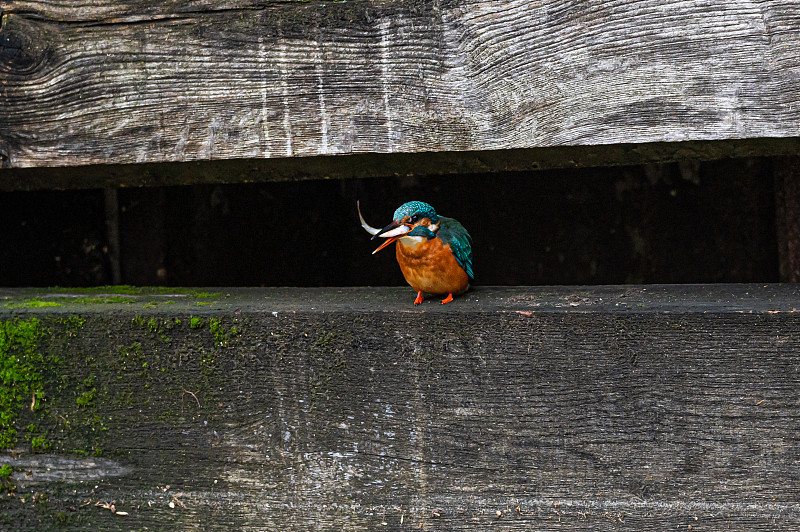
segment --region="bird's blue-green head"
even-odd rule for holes
[[[373,237],[382,237],[387,239],[374,253],[384,248],[399,238],[406,236],[423,236],[430,239],[434,237],[440,218],[431,205],[420,201],[411,201],[400,206],[394,213],[392,222],[381,230],[376,232]]]
[[[413,224],[425,218],[429,218],[433,224],[437,223],[439,218],[434,209],[430,204],[419,201],[413,201],[402,204],[394,213],[393,220],[398,223],[409,222]]]

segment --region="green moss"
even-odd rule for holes
[[[140,288],[127,285],[119,285],[113,286],[105,285],[107,286],[68,288],[53,287],[53,291],[60,291],[78,294],[113,294],[138,295],[142,292]]]
[[[137,302],[136,298],[119,295],[104,295],[102,296],[66,297],[62,296],[54,297],[48,300],[36,299],[23,300],[15,302],[9,302],[5,306],[10,309],[26,309],[56,307],[62,307],[68,304],[93,305],[98,304],[113,304],[117,303],[130,304]]]
[[[174,421],[178,416],[174,409],[169,410],[158,415],[157,419],[159,422]]]
[[[329,331],[330,332],[323,333],[319,336],[315,343],[317,346],[324,347],[330,344],[336,337],[335,332]]]
[[[113,398],[113,404],[117,406],[127,408],[131,407],[134,403],[134,396],[132,391],[118,391]]]
[[[82,393],[76,400],[76,401],[79,406],[86,407],[94,406],[95,397],[96,393],[96,389],[94,388],[90,390]]]
[[[29,351],[39,359],[33,366],[41,392],[34,393],[38,411],[30,411],[33,391],[14,399],[12,422],[5,422],[5,447],[25,447],[31,452],[69,453],[73,448],[88,455],[102,455],[108,435],[127,419],[125,415],[108,416],[109,408],[114,412],[139,411],[153,394],[175,396],[161,410],[173,410],[165,415],[164,422],[174,424],[195,413],[194,399],[182,394],[183,390],[192,390],[202,402],[203,408],[216,403],[217,384],[223,371],[219,361],[221,353],[237,338],[244,322],[233,316],[217,316],[211,332],[208,316],[183,316],[179,319],[147,313],[135,317],[129,313],[130,326],[123,326],[120,342],[116,342],[117,332],[111,327],[90,329],[99,336],[96,342],[86,338],[89,320],[63,312],[37,317],[42,321],[31,320],[43,336],[31,344]],[[162,348],[169,335],[187,336],[189,327],[210,330],[197,334],[195,347],[182,349],[176,354]],[[7,322],[18,332],[26,326],[20,319],[29,319],[29,315]],[[13,339],[14,360],[26,349]],[[126,383],[135,380],[143,393],[132,393]],[[20,385],[6,384],[0,388],[0,393],[6,390],[20,391]],[[62,358],[70,364],[55,362]],[[47,401],[41,402],[46,390]]]
[[[127,285],[116,285],[112,286],[106,285],[107,286],[88,287],[68,288],[52,287],[50,290],[57,292],[76,294],[83,294],[99,296],[114,295],[140,296],[153,295],[181,295],[197,299],[218,299],[225,296],[220,293],[210,293],[189,288],[173,287],[161,287],[157,286],[139,287]]]
[[[128,304],[141,303],[144,309],[152,309],[162,304],[176,304],[175,297],[164,296],[178,296],[182,298],[202,300],[214,300],[226,297],[223,293],[213,293],[194,289],[167,287],[136,287],[123,285],[121,286],[105,286],[85,288],[65,288],[55,287],[48,289],[46,294],[41,289],[27,290],[27,297],[18,297],[1,304],[10,309],[31,309],[77,305],[118,304]],[[198,301],[197,303],[208,305],[213,301]]]
[[[83,380],[83,386],[88,389],[83,392],[77,397],[76,402],[80,407],[91,407],[95,406],[95,399],[97,391],[94,387],[95,382],[95,378],[94,374],[92,374]]]
[[[5,306],[10,309],[27,308],[36,308],[57,307],[64,306],[58,302],[52,301],[44,301],[37,299],[33,299],[29,300],[23,301],[16,303],[9,303]]]
[[[200,299],[218,299],[223,297],[223,294],[219,293],[197,292],[191,294],[193,298]]]
[[[0,467],[0,488],[4,491],[9,493],[14,491],[15,487],[11,480],[11,477],[13,473],[13,468],[9,464],[5,464]]]
[[[223,328],[221,324],[221,320],[212,317],[209,321],[209,327],[210,331],[214,334],[218,342],[224,339],[224,333]]]
[[[8,428],[3,428],[0,434],[0,448],[5,449],[9,448],[14,446],[17,440],[17,430],[12,427]]]
[[[96,296],[90,297],[69,298],[70,301],[74,303],[87,305],[94,304],[107,304],[120,303],[131,304],[136,302],[136,300],[130,297],[120,296]]]
[[[167,336],[166,332],[173,329],[176,325],[180,324],[180,320],[164,319],[163,320],[156,317],[153,317],[148,320],[139,315],[132,319],[132,324],[138,327],[146,330],[150,333],[157,336],[162,341],[166,343],[171,342],[171,338]]]
[[[86,322],[85,318],[76,315],[72,315],[65,318],[58,318],[54,321],[63,325],[64,325],[64,337],[70,338],[76,334],[85,324]]]
[[[44,330],[39,320],[35,318],[25,321],[17,319],[0,322],[0,448],[12,447],[17,441],[17,429],[15,425],[20,413],[26,408],[36,412],[41,406],[41,401],[45,396],[41,372],[48,362],[37,349],[38,340],[44,335]]]
[[[118,363],[118,372],[124,372],[136,368],[140,366],[143,354],[142,344],[138,342],[134,342],[128,346],[119,346],[120,357]]]
[[[147,330],[151,333],[157,335],[160,340],[167,343],[171,342],[171,338],[165,333],[175,327],[175,322],[170,319],[161,320],[154,317],[147,321]]]
[[[31,438],[31,448],[35,451],[46,451],[53,445],[49,442],[48,442],[44,436],[39,436]]]
[[[46,436],[42,434],[38,426],[34,424],[29,424],[25,429],[26,432],[24,440],[29,441],[32,451],[47,451],[53,444],[47,440]]]
[[[77,456],[94,456],[99,457],[103,456],[103,449],[99,448],[100,447],[96,447],[90,450],[83,449],[72,449],[72,453]]]
[[[241,333],[241,328],[234,324],[228,329],[226,329],[221,320],[216,318],[211,318],[209,321],[209,330],[214,335],[215,341],[215,345],[221,347],[226,347],[231,339]]]

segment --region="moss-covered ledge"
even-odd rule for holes
[[[0,437],[1,529],[129,529],[281,530],[323,528],[369,530],[385,524],[391,529],[595,529],[627,524],[638,530],[684,526],[757,530],[800,526],[796,435],[799,429],[800,290],[794,285],[681,286],[477,288],[445,307],[433,299],[415,308],[410,288],[242,289],[194,289],[110,287],[91,289],[0,289]]]

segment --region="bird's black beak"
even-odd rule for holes
[[[372,253],[374,254],[386,247],[411,230],[412,229],[408,226],[393,220],[392,222],[373,236],[373,239],[379,236],[387,240]]]
[[[374,238],[379,237],[399,227],[401,227],[401,224],[396,221],[393,220],[392,222],[375,234],[373,235],[371,239],[376,239]]]

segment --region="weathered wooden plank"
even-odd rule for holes
[[[240,289],[216,295],[187,290],[145,296],[130,288],[97,295],[2,289],[4,321],[18,324],[37,318],[46,332],[33,351],[57,356],[42,365],[43,405],[32,414],[27,396],[19,412],[17,450],[3,460],[14,467],[15,492],[0,501],[0,519],[16,528],[127,529],[286,530],[329,529],[372,530],[385,523],[388,529],[604,530],[625,526],[638,530],[701,529],[792,530],[800,523],[798,469],[800,290],[794,285],[717,285],[701,286],[478,288],[450,305],[409,305],[407,289]],[[31,436],[43,435],[47,452],[31,453]]]
[[[222,1],[149,3],[144,1],[83,3],[21,0],[5,4],[0,33],[0,153],[5,167],[16,167],[283,157],[335,154],[481,150],[562,146],[799,136],[797,75],[800,70],[800,13],[792,0],[742,2],[660,0],[575,2],[397,0],[328,2]]]
[[[783,156],[800,154],[800,138],[771,138],[716,141],[691,141],[675,143],[620,144],[589,146],[569,146],[488,151],[367,154],[283,158],[275,159],[243,159],[176,163],[108,164],[76,167],[51,167],[9,168],[0,173],[0,191],[56,189],[77,189],[131,186],[154,186],[223,183],[242,183],[377,177],[420,176],[532,171],[549,169],[654,164],[682,161],[704,161],[761,156]]]

